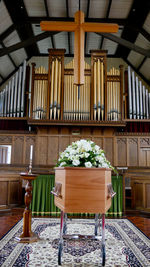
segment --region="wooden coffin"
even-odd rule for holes
[[[92,168],[70,167],[56,167],[55,170],[55,185],[54,189],[55,199],[55,205],[59,208],[66,213],[71,213],[69,212],[78,213],[106,213],[109,208],[110,208],[111,204],[110,188],[111,186],[111,169],[107,168]]]

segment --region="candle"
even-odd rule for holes
[[[32,160],[33,154],[33,145],[31,145],[30,148],[30,160]]]

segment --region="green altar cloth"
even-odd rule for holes
[[[50,193],[52,189],[54,186],[55,180],[55,176],[53,175],[39,175],[36,180],[33,181],[32,186],[33,184],[32,199],[31,207],[32,215],[35,216],[60,216],[60,209],[55,206],[54,201],[54,196]],[[112,176],[112,182],[113,188],[116,193],[116,196],[112,199],[112,203],[111,207],[108,211],[107,214],[109,216],[122,216],[123,206],[123,199],[122,184],[123,186],[122,180],[122,176]],[[78,214],[69,214],[73,216],[84,217],[88,217],[92,216],[93,218],[93,214],[82,213]]]

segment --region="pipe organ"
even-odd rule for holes
[[[91,77],[92,81],[91,96],[92,100],[93,100],[91,104],[91,111],[93,108],[93,111],[91,115],[91,119],[100,121],[100,120],[104,121],[106,112],[105,107],[106,107],[105,102],[106,97],[105,94],[107,89],[106,80],[107,71],[106,68],[106,51],[93,51],[95,50],[91,51]]]
[[[64,77],[64,57],[65,49],[49,49],[49,68],[48,83],[49,87],[48,94],[48,113],[47,118],[51,120],[58,120],[63,119],[63,109],[64,91],[64,87],[63,83]]]
[[[128,113],[129,119],[150,119],[150,93],[147,88],[143,85],[141,80],[136,76],[134,71],[131,70],[130,66],[128,66]]]
[[[107,73],[107,120],[116,120],[114,121],[121,120],[122,118],[122,112],[121,107],[123,104],[123,100],[122,96],[123,92],[121,84],[122,79],[123,81],[122,73],[123,75],[122,69],[123,71],[123,67],[122,65],[118,68],[120,69],[117,69],[113,67]]]
[[[65,65],[64,76],[64,114],[63,118],[66,120],[89,120],[90,118],[90,80],[91,80],[89,72],[90,72],[90,66],[88,63],[84,62],[85,76],[85,81],[84,85],[78,86],[74,84],[74,75],[73,77],[74,71],[73,73],[74,65],[74,60],[72,60],[72,61]]]
[[[111,67],[107,72],[107,51],[101,50],[91,50],[91,65],[84,61],[84,76],[85,84],[79,86],[74,84],[74,60],[69,61],[69,63],[64,64],[65,49],[49,49],[49,56],[48,71],[42,66],[36,68],[35,63],[32,63],[31,96],[29,120],[46,120],[50,122],[63,122],[71,121],[93,123],[107,122],[107,124],[115,122],[114,126],[129,120],[145,120],[150,119],[150,92],[142,82],[129,67],[125,74],[122,65],[117,68]],[[28,101],[27,97],[28,93],[29,73],[29,66],[26,66],[26,60],[0,93],[0,117],[28,117]]]
[[[26,61],[24,61],[23,65],[20,66],[18,71],[15,74],[9,81],[5,88],[0,92],[0,117],[24,117],[25,115],[25,97],[26,77]]]
[[[47,107],[47,91],[48,77],[48,73],[46,69],[42,66],[38,68],[35,68],[35,64],[33,62],[32,65],[32,79],[31,98],[31,110],[32,118],[37,119],[46,119]]]

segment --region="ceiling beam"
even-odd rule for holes
[[[3,78],[2,74],[0,74],[0,78],[3,80],[4,80],[4,76]]]
[[[23,0],[12,0],[14,1],[7,0],[3,0],[10,16],[12,20],[20,39],[22,42],[31,37],[32,36],[34,36],[32,27],[31,23],[26,23],[28,16]],[[39,51],[38,47],[36,43],[33,43],[25,49],[28,57],[32,56],[39,53]],[[20,24],[21,27],[16,27]]]
[[[50,17],[46,16],[36,17],[31,17],[31,16],[27,18],[26,23],[36,24],[40,24],[41,21],[61,21],[74,22],[74,17]],[[104,23],[115,23],[119,25],[119,26],[123,26],[127,23],[127,19],[108,18],[86,18],[85,16],[85,22],[89,22]]]
[[[0,49],[0,57],[8,54],[17,50],[21,48],[28,47],[35,43],[36,42],[44,39],[50,37],[48,36],[54,35],[60,32],[44,32],[40,34],[27,39],[28,40],[23,41],[9,47],[3,48],[5,49]],[[39,53],[37,54],[34,53],[34,55],[39,55]]]
[[[15,68],[17,67],[14,61],[10,55],[9,54],[7,55]],[[0,43],[4,50],[6,47],[2,41],[0,41]]]
[[[13,25],[12,25],[0,35],[0,41],[2,41],[6,38],[15,30],[15,26]]]
[[[122,46],[134,51],[147,57],[150,57],[150,50],[143,49],[143,48],[136,45],[122,38],[116,36],[112,34],[106,33],[97,33],[97,34],[102,36],[121,45]]]
[[[112,1],[113,0],[109,0],[109,2],[106,14],[106,18],[108,19],[111,7]],[[100,42],[100,49],[102,49],[104,39],[103,35]]]
[[[19,71],[18,70],[21,65],[21,63],[17,68],[10,73],[6,78],[3,78],[3,80],[0,84],[0,88],[9,78],[13,77],[11,76],[13,75],[17,72],[15,71]],[[31,59],[29,58],[26,59],[27,61]]]
[[[48,9],[47,0],[44,0],[44,3],[47,17],[49,17],[49,13]],[[49,36],[51,37],[51,40],[52,48],[55,48],[54,39],[53,40],[53,35]]]
[[[148,57],[144,57],[142,61],[137,68],[138,72],[146,60],[147,58]]]
[[[143,28],[136,27],[131,25],[129,26],[130,25],[126,26],[126,27],[135,31],[139,34],[139,33],[146,39],[150,42],[150,34]]]
[[[87,7],[85,19],[87,19],[89,16],[90,0],[88,0],[87,5]],[[84,50],[86,54],[87,44],[87,32],[85,32],[85,36],[84,49]]]
[[[144,23],[149,13],[150,7],[150,1],[148,0],[142,0],[142,6],[141,4],[141,0],[134,0],[128,16],[127,21],[122,33],[121,38],[127,40],[132,43],[135,43],[136,40],[139,33],[139,32],[134,30],[133,27],[140,29],[142,29]],[[126,47],[119,45],[116,51],[116,53],[118,56],[122,56],[122,55],[127,58],[130,52],[130,49]]]
[[[68,47],[69,55],[71,53],[71,49],[70,40],[70,34],[72,33],[69,32],[67,33],[68,37]],[[66,17],[69,18],[69,5],[68,0],[66,0]]]
[[[150,86],[150,81],[143,76],[144,75],[140,73],[136,67],[135,69],[135,65],[134,67],[130,61],[129,61],[124,57],[122,57],[123,60],[129,65],[130,65],[133,70],[144,80],[147,84],[148,85]]]

